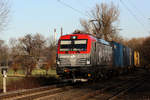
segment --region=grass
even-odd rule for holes
[[[32,72],[32,74],[33,76],[38,75],[46,75],[46,71],[42,69],[34,69]],[[50,69],[49,71],[48,69],[48,75],[50,75],[55,76],[56,74],[56,70],[54,70]]]
[[[16,74],[24,75],[25,71],[24,73],[24,70],[20,69],[18,70],[17,70]],[[10,75],[14,75],[14,70],[12,69],[8,69],[8,70],[7,74]]]
[[[37,76],[38,75],[42,76],[46,75],[46,70],[42,69],[35,69],[33,70],[32,71],[32,76]],[[50,75],[55,76],[56,74],[56,70],[50,69],[48,71],[48,76],[52,76]],[[24,75],[25,77],[25,71],[21,69],[19,69],[18,71],[17,69],[16,75]],[[9,69],[7,73],[8,75],[13,76],[15,75],[13,69]]]
[[[56,72],[56,70],[51,70],[53,69],[48,70],[48,75],[46,75],[46,71],[42,69],[34,69],[32,72],[32,76],[28,78],[25,77],[25,71],[21,69],[19,69],[16,73],[15,75],[14,72],[12,69],[8,69],[7,75],[8,77],[6,78],[7,84],[8,91],[9,90],[16,90],[22,88],[29,88],[41,86],[52,83],[53,81],[57,80],[56,75],[57,77]],[[3,81],[3,76],[0,72],[0,91],[2,91]]]
[[[16,84],[11,84],[13,82],[23,79],[23,77],[7,77],[6,80],[7,87],[9,85],[11,85],[9,84],[14,85]],[[4,76],[0,75],[0,91],[2,91],[3,83],[3,77]]]

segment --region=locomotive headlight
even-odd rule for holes
[[[90,60],[86,60],[88,61],[85,63],[90,64]]]
[[[58,60],[57,62],[58,66],[60,63]]]

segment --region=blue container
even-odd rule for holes
[[[130,47],[130,66],[133,67],[134,65],[134,49],[133,51]]]
[[[124,64],[123,62],[124,67],[127,67],[131,65],[131,49],[125,46],[123,46],[123,58]]]
[[[126,58],[127,62],[127,66],[129,66],[131,65],[130,62],[131,64],[130,60],[131,62],[130,58],[131,60],[130,52],[130,48],[126,47],[126,51],[127,59]]]
[[[133,49],[129,48],[129,66],[132,66],[132,50]]]
[[[130,53],[132,54],[130,54],[131,58],[130,61],[131,59],[131,66],[134,66],[134,50],[131,49]]]
[[[124,67],[128,66],[127,55],[127,50],[126,46],[123,46],[123,62],[124,60],[123,65]]]
[[[123,64],[123,45],[113,41],[112,43],[113,49],[113,66],[118,67],[124,67]]]
[[[130,62],[129,66],[132,67],[134,64],[134,52],[130,47],[129,50],[130,51],[129,54],[129,58]]]

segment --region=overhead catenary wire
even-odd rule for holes
[[[89,17],[88,15],[77,9],[64,2],[61,0],[57,0],[58,2],[67,7],[75,11],[76,12],[80,13],[82,15]]]
[[[121,3],[127,10],[135,19],[137,22],[138,23],[146,30],[148,30],[143,26],[145,26],[141,21],[140,19],[139,21],[139,19],[132,11],[124,2],[123,0],[119,0]],[[69,8],[78,13],[79,13],[84,16],[89,17],[89,14],[84,13],[78,9],[75,8],[61,0],[57,0],[59,3]],[[147,34],[147,31],[146,32]]]
[[[130,2],[130,3],[133,7],[139,14],[141,17],[142,19],[143,17],[143,21],[147,21],[148,18],[144,15],[144,13],[139,9],[140,8],[136,6],[131,0],[126,0]],[[148,32],[149,34],[149,29]],[[146,29],[146,28],[145,27],[145,29]]]
[[[120,1],[122,4],[127,10],[135,19],[142,27],[144,24],[140,22],[140,21],[137,17],[132,11],[124,2],[125,1],[121,0]]]
[[[135,19],[143,28],[147,30],[144,26],[145,26],[138,18],[132,11],[124,2],[123,0],[120,0],[121,3],[127,10]],[[144,31],[147,33],[149,31]]]
[[[134,7],[132,8],[136,8],[135,9],[139,14],[140,16],[146,19],[147,19],[141,10],[132,2],[130,1],[132,0],[126,0],[130,2],[130,4]]]

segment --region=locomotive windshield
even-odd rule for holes
[[[60,51],[86,51],[87,49],[87,40],[60,40]]]

